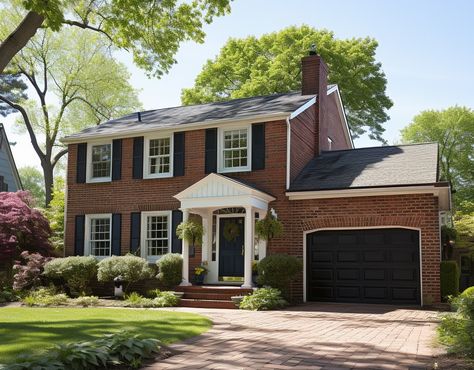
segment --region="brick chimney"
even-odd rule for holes
[[[321,151],[321,148],[325,148],[327,145],[328,132],[325,123],[327,91],[327,73],[328,69],[323,59],[317,54],[315,45],[312,45],[309,55],[302,58],[302,95],[317,95],[315,107],[316,112],[315,117],[315,155],[319,155]]]

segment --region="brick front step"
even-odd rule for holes
[[[180,286],[175,289],[176,290],[184,293],[179,306],[186,307],[213,308],[225,308],[234,309],[236,308],[234,303],[231,299],[232,296],[245,295],[252,293],[253,289],[243,289],[239,287],[227,286]]]
[[[230,300],[204,300],[188,299],[184,298],[180,300],[180,302],[179,306],[184,307],[210,308],[236,309],[237,308],[234,303]]]

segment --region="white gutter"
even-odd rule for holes
[[[327,190],[311,191],[296,191],[294,192],[288,191],[284,194],[289,197],[289,200],[300,200],[319,199],[340,198],[376,196],[395,195],[420,194],[431,194],[438,197],[440,210],[450,210],[450,186],[445,186],[443,187],[431,185],[424,185],[422,186],[406,186],[394,187],[362,188]]]

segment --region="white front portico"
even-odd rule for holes
[[[201,217],[204,231],[202,246],[202,262],[206,263],[209,271],[205,283],[209,284],[217,284],[225,277],[243,278],[242,288],[252,288],[252,263],[257,252],[261,260],[266,254],[266,246],[265,242],[256,243],[254,232],[256,218],[264,218],[268,210],[268,204],[276,198],[249,185],[226,176],[212,173],[173,197],[180,201],[183,214],[183,221],[189,220],[189,214],[196,214]],[[184,239],[182,244],[183,266],[183,280],[182,285],[190,285],[189,268],[189,245]],[[227,236],[231,233],[235,234],[232,239]]]

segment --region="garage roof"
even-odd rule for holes
[[[437,143],[419,144],[375,147],[324,152],[319,156],[310,161],[294,181],[290,187],[289,191],[306,191],[329,190],[388,186],[397,186],[427,184],[432,184],[438,181],[438,147]]]

